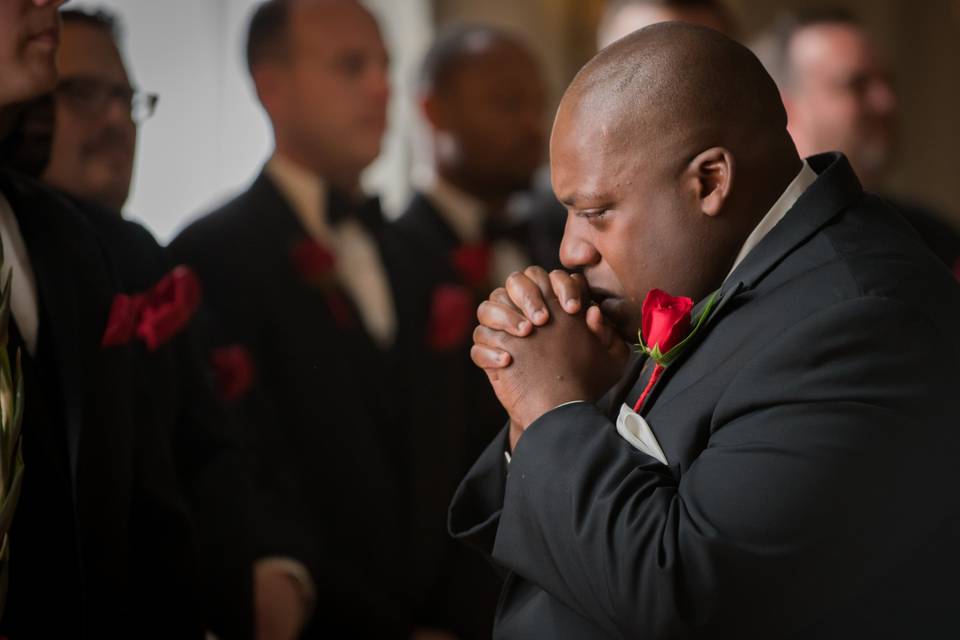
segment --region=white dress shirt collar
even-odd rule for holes
[[[281,192],[289,201],[294,212],[309,235],[318,241],[331,238],[331,229],[328,223],[326,210],[327,186],[324,180],[308,169],[277,152],[267,162],[266,172],[275,183]]]
[[[8,200],[0,193],[0,235],[3,247],[3,271],[0,277],[5,280],[7,273],[12,271],[11,294],[11,312],[28,352],[32,355],[36,353],[39,325],[38,295],[36,281],[29,255],[14,212]]]
[[[728,277],[740,264],[745,258],[785,216],[804,192],[813,184],[818,177],[806,160],[803,160],[801,170],[774,204],[757,225],[748,237],[741,249],[730,270]]]
[[[382,347],[390,347],[396,336],[397,322],[389,280],[375,241],[358,221],[348,220],[334,228],[328,223],[326,205],[327,186],[324,180],[307,169],[276,152],[266,166],[266,172],[273,180],[301,223],[308,237],[325,246],[336,258],[336,271],[338,279],[357,307],[362,321],[373,339]]]

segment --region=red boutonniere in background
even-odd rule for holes
[[[226,402],[234,402],[240,399],[253,385],[255,369],[252,356],[247,348],[238,344],[234,344],[214,349],[211,354],[211,363],[213,367],[217,391],[221,399]]]
[[[117,294],[113,300],[106,329],[102,339],[102,346],[107,347],[125,345],[135,336],[142,339],[150,351],[154,351],[180,332],[187,325],[199,306],[202,296],[200,284],[194,272],[188,267],[182,265],[175,268],[148,291],[137,294]]]
[[[428,331],[428,345],[435,351],[445,351],[456,348],[464,344],[469,336],[474,324],[475,312],[474,296],[468,288],[458,285],[445,284],[437,287],[434,291],[431,307]]]
[[[310,239],[305,239],[296,244],[291,251],[291,258],[296,270],[307,283],[322,290],[324,294],[328,307],[335,322],[341,329],[348,329],[354,326],[355,322],[352,310],[338,284],[336,273],[336,258],[329,250],[317,241]]]
[[[653,360],[655,365],[650,378],[634,407],[634,411],[638,413],[647,396],[665,369],[678,357],[712,311],[718,294],[711,295],[691,331],[693,302],[689,297],[675,297],[657,289],[652,289],[643,301],[639,349]]]
[[[477,290],[484,291],[489,287],[489,275],[492,257],[490,246],[486,243],[464,244],[451,253],[451,261],[457,273],[465,284]]]

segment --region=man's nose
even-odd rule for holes
[[[583,233],[580,222],[575,216],[568,213],[559,254],[560,260],[564,267],[571,270],[584,268],[599,263],[600,253]]]
[[[389,74],[390,70],[386,63],[381,65],[371,65],[367,75],[366,81],[367,89],[373,98],[384,103],[388,102],[390,95],[390,78]]]
[[[897,99],[893,86],[887,80],[877,80],[872,82],[868,91],[867,98],[870,105],[874,112],[884,114],[892,113],[896,108]]]

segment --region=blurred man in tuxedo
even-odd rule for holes
[[[960,629],[955,613],[955,577],[960,565],[956,537],[960,531],[959,455],[960,289],[892,207],[864,190],[842,153],[799,158],[777,88],[750,51],[713,30],[675,22],[648,26],[603,50],[579,72],[561,102],[550,141],[553,187],[570,211],[560,253],[567,268],[581,268],[582,276],[533,268],[513,276],[481,306],[472,358],[484,369],[511,419],[459,487],[450,512],[451,528],[509,570],[494,638],[851,638],[953,637]],[[648,357],[631,350],[641,331]]]
[[[228,204],[190,224],[170,246],[173,257],[197,270],[216,325],[219,345],[247,353],[256,385],[239,408],[254,427],[255,446],[264,478],[284,501],[276,500],[259,516],[287,532],[286,554],[304,562],[307,568],[296,580],[279,580],[264,595],[298,594],[300,602],[288,628],[292,637],[314,611],[306,637],[406,637],[409,632],[405,556],[407,530],[400,522],[404,481],[397,469],[404,459],[405,399],[396,395],[405,381],[396,368],[404,315],[396,307],[411,298],[398,292],[393,280],[403,267],[393,265],[377,201],[363,198],[359,182],[361,172],[378,156],[385,129],[388,95],[388,57],[375,18],[354,0],[270,0],[257,6],[247,32],[247,62],[257,95],[272,124],[276,149],[251,187]]]
[[[195,593],[195,554],[190,523],[177,488],[169,442],[152,413],[134,401],[141,364],[128,340],[116,338],[131,319],[97,234],[67,200],[6,167],[0,173],[0,233],[4,245],[5,265],[13,274],[10,350],[22,356],[25,399],[23,427],[24,481],[10,536],[9,596],[0,632],[11,637],[123,636],[200,638],[202,633]],[[59,0],[1,0],[0,5],[0,118],[5,138],[21,117],[19,104],[52,90],[56,81],[56,56],[60,37]]]
[[[832,150],[843,151],[868,189],[884,194],[889,172],[895,162],[899,130],[897,96],[889,64],[863,25],[851,14],[842,10],[819,10],[792,15],[784,15],[756,41],[755,50],[778,84],[788,115],[790,132],[801,153],[807,155]],[[960,276],[960,235],[942,221],[944,216],[907,201],[890,198],[936,254]]]
[[[447,537],[445,511],[457,483],[492,435],[491,427],[506,417],[484,377],[469,361],[470,336],[474,323],[473,313],[457,314],[450,302],[459,293],[465,310],[474,309],[506,275],[534,263],[558,268],[558,247],[544,217],[523,217],[507,207],[511,197],[531,189],[534,173],[542,161],[545,144],[546,86],[540,66],[530,49],[515,36],[486,25],[455,26],[439,34],[425,57],[419,78],[419,104],[429,130],[433,163],[398,225],[410,262],[418,267],[421,338],[426,356],[417,379],[423,382],[410,393],[426,396],[416,405],[432,413],[412,421],[422,445],[415,448],[422,497],[417,538],[422,557],[418,562],[426,608],[437,625],[454,629],[464,637],[489,637],[499,585],[490,567]]]
[[[603,48],[634,31],[659,22],[680,21],[712,28],[728,35],[735,36],[737,31],[734,19],[721,0],[611,0],[605,3],[597,34],[598,50]]]
[[[133,89],[120,53],[117,18],[108,12],[70,9],[61,12],[63,25],[57,62],[59,78],[55,92],[31,103],[23,112],[19,149],[14,149],[15,163],[23,172],[32,172],[68,196],[98,232],[117,271],[123,293],[136,298],[167,290],[172,300],[194,288],[189,272],[173,268],[163,250],[145,227],[121,217],[132,177],[138,124],[151,115],[158,97]],[[139,345],[144,363],[141,386],[145,402],[171,439],[181,486],[190,506],[197,535],[206,624],[221,637],[237,638],[250,637],[253,626],[250,570],[253,553],[249,510],[252,475],[238,430],[215,395],[210,368],[205,361],[194,319],[199,295],[159,342]]]

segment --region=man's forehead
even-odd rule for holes
[[[377,23],[371,14],[364,8],[356,3],[345,0],[323,0],[299,2],[299,10],[292,11],[290,16],[291,26],[290,32],[295,46],[313,51],[321,51],[335,53],[351,50],[383,49],[384,45]]]
[[[830,24],[812,25],[800,30],[794,37],[790,44],[792,58],[797,67],[814,66],[835,69],[852,65],[859,66],[863,65],[880,66],[881,62],[879,54],[869,35],[860,26],[838,23]]]
[[[122,57],[112,36],[107,30],[93,25],[68,23],[63,26],[58,54],[58,67],[62,76],[77,75],[107,76],[118,79],[125,79],[127,74]]]

